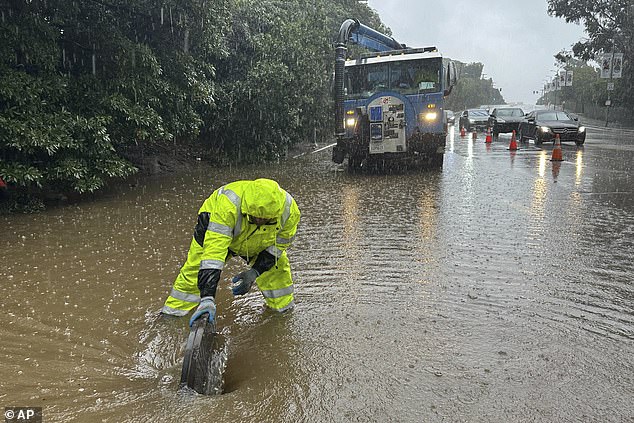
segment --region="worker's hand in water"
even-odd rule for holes
[[[252,268],[248,270],[238,274],[232,278],[232,291],[234,295],[243,295],[249,292],[254,281],[259,276],[259,272]]]
[[[193,325],[194,321],[206,313],[208,314],[208,318],[209,322],[213,322],[215,318],[216,311],[216,307],[214,298],[210,296],[201,298],[201,301],[197,309],[192,316],[189,323],[190,327]]]

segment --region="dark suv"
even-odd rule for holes
[[[494,138],[498,137],[500,133],[511,133],[514,129],[517,133],[519,130],[519,125],[522,121],[524,117],[524,113],[521,108],[507,107],[499,107],[501,108],[496,108],[492,111],[488,121],[488,126],[491,128]]]
[[[550,110],[536,110],[526,115],[520,126],[518,137],[519,141],[523,142],[530,138],[534,139],[535,145],[540,145],[544,142],[554,141],[558,134],[561,142],[568,141],[574,141],[578,147],[585,143],[586,134],[585,127],[581,125],[577,116],[568,114],[567,112]]]

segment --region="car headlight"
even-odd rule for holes
[[[469,119],[469,123],[475,123],[475,120],[473,119]]]
[[[356,122],[355,118],[347,118],[346,121],[346,125],[349,127],[354,127],[354,126]]]
[[[497,119],[493,122],[500,123],[505,123],[505,120],[500,118],[495,118]]]
[[[545,126],[541,126],[540,129],[543,132],[549,132],[552,130],[549,127]]]
[[[580,126],[578,129],[579,134],[580,133],[585,132],[585,128],[586,129],[584,126]]]
[[[438,116],[437,112],[427,112],[423,114],[423,119],[426,121],[432,121],[436,120]]]

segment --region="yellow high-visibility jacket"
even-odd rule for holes
[[[239,181],[230,183],[216,190],[205,201],[199,210],[198,219],[186,261],[181,268],[163,308],[162,313],[183,316],[198,304],[202,295],[215,297],[216,290],[225,261],[231,255],[241,255],[260,275],[256,280],[268,306],[281,312],[293,307],[293,284],[289,262],[285,251],[294,239],[300,219],[300,212],[295,200],[274,181],[267,179],[258,179],[254,181]],[[265,224],[259,226],[250,221],[249,216],[271,220]]]
[[[289,247],[295,236],[300,218],[300,211],[294,199],[274,181],[267,179],[259,179],[254,181],[236,181],[219,188],[204,202],[199,211],[199,227],[207,226],[203,237],[198,228],[195,234],[196,241],[203,241],[200,265],[200,269],[223,269],[227,254],[231,252],[246,258],[248,262],[264,250],[277,258]],[[271,219],[271,223],[259,227],[249,221],[249,216]],[[204,221],[208,213],[208,222]]]

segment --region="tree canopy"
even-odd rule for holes
[[[499,89],[494,88],[492,78],[484,78],[483,72],[484,64],[478,62],[466,64],[456,61],[459,77],[457,84],[450,95],[447,99],[445,104],[447,109],[458,111],[470,108],[475,108],[484,105],[505,104],[505,101]]]
[[[612,51],[624,53],[624,60],[622,74],[622,78],[617,81],[617,88],[614,93],[617,101],[624,106],[630,109],[634,108],[634,70],[632,66],[632,60],[634,52],[634,3],[630,0],[595,1],[591,0],[548,0],[548,10],[551,15],[563,18],[568,22],[583,24],[588,37],[577,42],[573,47],[573,52],[577,58],[584,60],[597,59],[599,54]]]
[[[151,152],[159,148],[183,149],[196,148],[215,160],[251,161],[278,157],[287,147],[312,135],[332,132],[329,81],[334,62],[331,43],[342,21],[352,16],[375,26],[380,24],[378,17],[367,5],[351,0],[48,0],[16,0],[0,3],[0,177],[18,194],[44,191],[88,193],[103,188],[111,178],[123,178],[137,171],[130,152]]]

